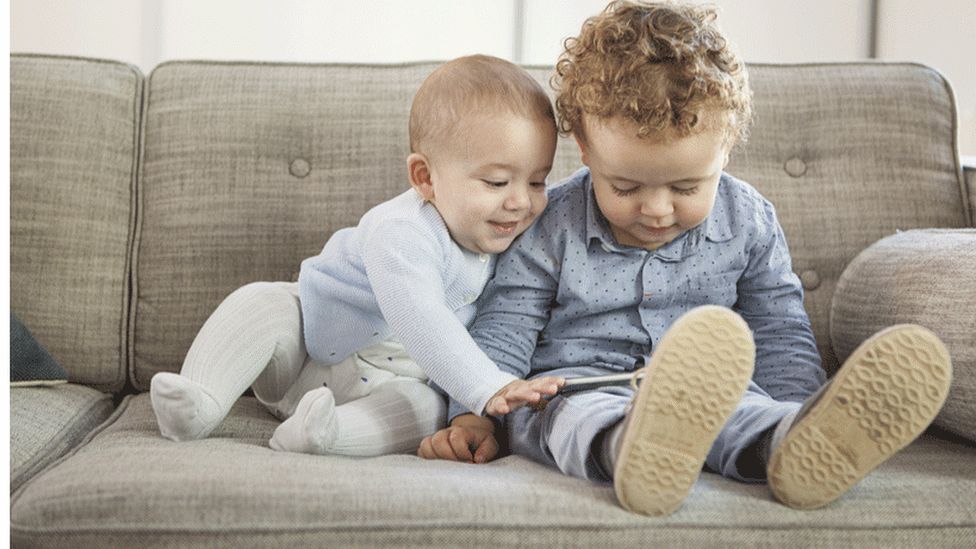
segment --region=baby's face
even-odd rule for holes
[[[586,141],[580,143],[583,164],[589,166],[598,207],[609,222],[612,234],[619,244],[653,250],[665,245],[704,221],[713,207],[719,179],[727,158],[724,134],[720,129],[704,131],[692,136],[667,140],[639,139],[634,123],[620,119],[601,120],[585,118]]]
[[[430,199],[444,220],[453,239],[461,246],[473,252],[493,254],[506,250],[515,238],[532,224],[547,205],[545,182],[551,168],[556,145],[555,127],[552,122],[537,121],[513,114],[492,114],[475,117],[468,123],[455,142],[430,156],[430,170],[433,195]]]

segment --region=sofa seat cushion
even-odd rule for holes
[[[765,485],[745,485],[704,473],[681,510],[662,520],[630,514],[617,505],[611,486],[575,479],[515,455],[482,466],[425,460],[407,454],[363,459],[278,453],[266,446],[278,422],[252,398],[243,398],[209,440],[177,443],[160,438],[146,393],[125,399],[113,420],[74,454],[29,483],[11,503],[11,532],[14,543],[54,547],[152,545],[180,546],[216,543],[237,547],[355,546],[602,546],[638,546],[652,540],[661,545],[753,545],[757,543],[860,543],[876,546],[910,546],[925,543],[956,543],[976,535],[976,447],[929,436],[919,440],[827,509],[810,512],[794,511],[774,501]]]
[[[10,391],[10,472],[11,492],[15,491],[27,480],[70,450],[95,428],[109,417],[113,408],[110,396],[85,386],[74,384],[63,384],[49,387],[12,387]]]
[[[976,294],[973,290],[973,274],[976,270],[976,229],[927,229],[906,231],[881,239],[858,255],[844,271],[833,299],[831,318],[831,342],[839,358],[846,358],[859,345],[874,333],[889,326],[905,323],[919,324],[935,332],[947,346],[953,365],[953,377],[947,401],[935,421],[937,425],[976,442],[976,312]]]

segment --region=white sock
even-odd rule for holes
[[[177,441],[204,438],[217,427],[243,392],[269,367],[285,373],[278,377],[297,376],[305,357],[302,331],[300,306],[297,297],[290,289],[293,283],[251,283],[230,294],[206,321],[189,349],[180,374],[160,373],[153,377],[150,390],[151,401],[162,435]]]
[[[444,427],[446,423],[446,404],[443,397],[425,384],[412,378],[385,382],[366,396],[335,407],[333,394],[328,388],[312,390],[302,398],[294,415],[279,426],[270,442],[272,449],[317,454],[332,454],[352,456],[375,456],[396,453],[415,452],[423,438]]]
[[[307,392],[301,399],[293,415],[278,426],[269,442],[269,446],[275,450],[319,455],[329,453],[337,432],[335,397],[330,389],[323,387]]]

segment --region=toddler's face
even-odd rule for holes
[[[468,123],[457,140],[430,157],[431,196],[428,197],[443,218],[453,239],[461,246],[477,253],[499,253],[507,249],[515,238],[532,224],[547,205],[545,182],[551,168],[556,144],[555,124],[529,119],[518,115],[494,113],[476,117]]]
[[[583,163],[589,167],[598,206],[609,222],[612,233],[619,244],[653,250],[665,245],[704,221],[712,210],[719,180],[727,159],[724,134],[719,128],[683,138],[674,138],[669,141],[637,138],[637,125],[622,119],[595,119],[587,116],[584,120],[586,142],[579,141]]]

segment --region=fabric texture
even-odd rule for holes
[[[238,547],[335,546],[524,546],[527,538],[555,547],[632,547],[653,542],[676,546],[740,546],[752,544],[868,544],[887,547],[928,546],[962,544],[976,535],[976,482],[972,470],[976,447],[927,436],[897,455],[834,504],[816,512],[794,511],[774,501],[764,485],[748,485],[704,473],[680,510],[667,518],[652,520],[624,511],[616,502],[611,485],[576,479],[514,455],[483,465],[424,460],[407,454],[365,459],[278,453],[265,446],[278,422],[253,398],[241,399],[211,439],[177,444],[157,436],[147,394],[126,398],[114,420],[69,458],[35,479],[11,502],[11,537],[15,547],[27,541],[48,547],[124,546],[138,542],[139,547],[222,544]]]
[[[113,408],[111,397],[88,387],[75,384],[64,384],[50,387],[13,387],[10,392],[10,487],[12,493],[33,476],[74,447],[97,426],[110,416]]]
[[[320,254],[303,261],[299,281],[305,343],[311,358],[322,363],[336,363],[353,353],[392,337],[399,341],[427,377],[442,389],[462,402],[466,409],[480,414],[490,399],[504,386],[517,378],[499,369],[470,338],[467,328],[475,314],[475,301],[493,271],[495,256],[467,251],[454,241],[436,208],[411,189],[365,213],[356,227],[338,231],[329,240]]]
[[[976,442],[976,307],[973,283],[976,270],[976,229],[941,230],[940,229],[906,231],[882,239],[857,256],[843,273],[834,297],[831,315],[831,341],[839,357],[846,358],[862,342],[879,330],[895,324],[908,323],[919,324],[933,331],[946,344],[953,366],[953,378],[948,398],[935,424]]]
[[[35,339],[26,326],[11,312],[10,317],[10,386],[53,385],[67,382],[67,374],[56,361],[39,342]]]
[[[133,234],[133,189],[138,148],[142,77],[135,67],[119,63],[86,59],[12,54],[10,70],[10,304],[33,333],[58,360],[73,380],[108,392],[122,389],[125,379],[129,284],[129,251]]]

